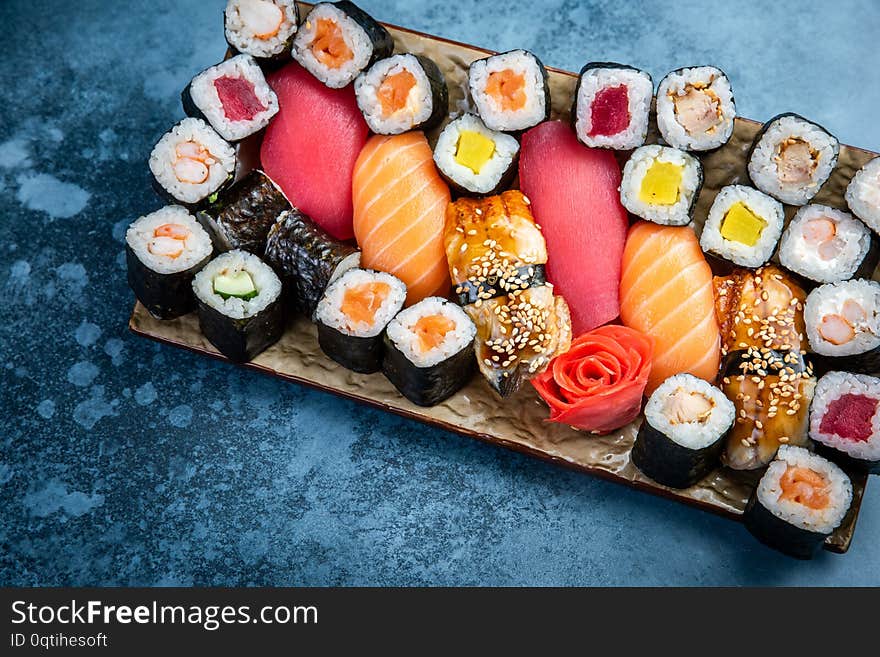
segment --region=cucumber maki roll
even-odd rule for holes
[[[623,64],[593,62],[585,65],[581,70],[575,92],[571,114],[573,126],[579,141],[589,147],[609,148],[619,150],[629,150],[643,145],[647,135],[651,103],[653,96],[653,81],[648,73]]]
[[[784,209],[781,203],[755,189],[741,185],[730,185],[721,189],[710,208],[700,239],[700,245],[703,251],[713,254],[743,267],[757,268],[767,262],[773,254],[781,234],[784,220]]]
[[[686,152],[674,148],[655,145],[648,145],[636,149],[624,166],[620,188],[621,203],[631,214],[662,225],[685,225],[690,222],[702,187],[703,179],[702,165],[698,159]]]
[[[470,93],[479,115],[489,129],[507,132],[516,132],[528,129],[549,118],[550,114],[551,100],[546,69],[536,55],[524,50],[514,50],[471,62],[468,72],[468,82]]]
[[[132,222],[126,233],[126,256],[129,284],[138,299],[154,317],[161,319],[172,319],[188,313],[197,308],[192,288],[193,276],[205,266],[212,254],[212,246],[210,236],[185,208],[178,206],[167,206]]]
[[[281,292],[281,282],[271,268],[254,255],[240,250],[234,250],[220,255],[209,263],[195,276],[192,285],[198,300],[199,322],[203,335],[225,356],[236,363],[250,361],[280,338],[284,328],[284,318],[280,296]]]
[[[659,84],[656,99],[656,111],[658,128],[666,143],[676,148],[692,151],[709,151],[720,147],[728,142],[733,133],[736,110],[730,82],[724,72],[712,65],[678,69],[666,75]]]
[[[284,60],[290,56],[293,40],[299,26],[299,14],[296,0],[228,0],[224,14],[224,31],[229,46],[239,53],[249,54],[259,61],[272,62]]]

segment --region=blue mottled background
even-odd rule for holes
[[[224,51],[220,0],[158,0],[130,2],[4,0],[0,6],[6,49],[0,64],[0,196],[2,203],[0,282],[5,305],[0,326],[0,510],[0,583],[13,585],[638,584],[880,584],[880,484],[869,485],[853,546],[845,557],[824,553],[811,563],[790,561],[760,546],[736,523],[291,385],[136,338],[125,329],[133,298],[125,283],[122,233],[131,219],[160,205],[150,190],[146,158],[155,140],[182,115],[177,93],[194,73],[220,59]],[[704,2],[452,2],[364,0],[363,5],[379,19],[500,50],[525,46],[551,65],[576,70],[587,60],[618,60],[646,68],[656,77],[681,65],[712,62],[727,70],[734,84],[741,115],[761,119],[791,109],[823,123],[844,141],[880,151],[878,5],[872,2],[715,2],[709,21]]]

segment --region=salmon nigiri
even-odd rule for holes
[[[624,324],[651,336],[655,342],[653,363],[646,394],[650,393],[667,378],[685,372],[714,383],[720,365],[720,331],[715,313],[712,272],[702,253],[695,232],[688,226],[673,227],[641,221],[631,226],[624,248],[620,289],[621,318]]]
[[[391,273],[404,281],[408,288],[407,305],[433,295],[447,296],[450,286],[443,237],[446,208],[450,201],[450,191],[435,169],[432,151],[423,133],[415,131],[394,136],[374,136],[365,145],[355,165],[353,181],[354,233],[362,251],[361,266]]]

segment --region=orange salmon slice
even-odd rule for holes
[[[329,68],[339,68],[352,59],[353,53],[345,41],[342,30],[334,20],[327,18],[319,18],[317,24],[314,38],[309,47],[316,59]]]
[[[419,318],[414,327],[414,332],[418,336],[419,346],[422,352],[427,352],[443,343],[447,334],[455,328],[454,322],[447,317],[439,314],[427,315]]]
[[[353,322],[360,323],[372,324],[374,320],[376,311],[380,308],[390,292],[390,284],[379,281],[372,281],[348,288],[345,292],[340,310],[345,315]]]

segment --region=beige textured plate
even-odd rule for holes
[[[632,424],[612,435],[596,437],[559,425],[546,423],[547,409],[530,386],[505,402],[496,397],[478,376],[462,391],[441,405],[426,410],[404,400],[381,374],[363,375],[347,371],[324,356],[317,344],[314,326],[302,318],[293,320],[280,341],[245,367],[326,391],[435,426],[489,442],[736,519],[740,517],[759,475],[721,468],[697,485],[682,492],[666,488],[642,476],[630,462],[629,453],[639,423]],[[450,111],[466,109],[466,70],[470,61],[487,55],[488,51],[388,25],[398,50],[430,55],[443,70],[450,88]],[[703,157],[706,180],[696,213],[699,224],[719,189],[725,185],[745,180],[745,155],[760,123],[738,118],[733,138],[724,148]],[[195,314],[171,321],[156,320],[137,302],[130,320],[130,329],[137,334],[217,358],[224,359],[201,335]],[[875,154],[851,147],[842,147],[839,166],[815,200],[844,208],[842,194],[853,173]],[[853,473],[854,497],[851,510],[838,530],[826,540],[825,549],[843,554],[850,546],[867,476]],[[568,118],[576,77],[573,73],[550,69],[550,80],[554,118]]]

